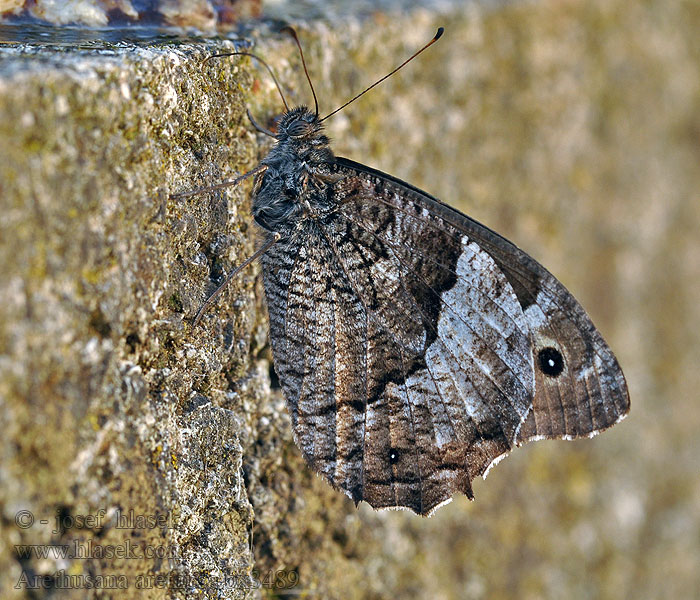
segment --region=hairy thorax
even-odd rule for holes
[[[337,176],[331,173],[331,166],[335,159],[317,115],[305,107],[297,107],[285,113],[280,120],[278,127],[277,142],[262,162],[267,168],[256,180],[253,204],[253,214],[258,225],[269,231],[279,233],[284,237],[291,235],[305,221],[322,219],[335,209],[332,197],[332,184],[338,180]]]

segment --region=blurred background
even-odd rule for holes
[[[692,2],[613,2],[554,1],[467,6],[444,15],[418,10],[395,17],[379,14],[355,27],[315,28],[319,39],[308,60],[324,113],[365,87],[430,38],[438,25],[446,25],[445,37],[412,64],[328,122],[336,153],[368,164],[417,185],[505,235],[549,268],[579,299],[616,353],[628,380],[633,409],[625,422],[591,440],[538,442],[519,449],[474,485],[475,503],[460,497],[426,521],[405,513],[374,513],[366,507],[347,515],[339,550],[325,554],[346,557],[328,569],[326,581],[347,582],[341,589],[353,589],[361,579],[365,597],[397,597],[468,598],[700,598],[700,216],[700,4]],[[302,101],[309,97],[302,81],[294,88]]]

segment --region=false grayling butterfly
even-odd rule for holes
[[[333,155],[321,122],[348,104],[320,119],[314,91],[315,112],[303,106],[289,109],[280,90],[286,109],[274,134],[251,120],[257,129],[274,137],[277,142],[257,168],[233,181],[175,196],[179,197],[231,185],[255,174],[253,213],[256,223],[269,235],[258,251],[230,274],[197,314],[195,323],[229,280],[260,255],[270,323],[270,336],[275,368],[286,396],[296,442],[309,465],[357,503],[363,499],[375,508],[406,508],[426,516],[459,491],[473,499],[471,482],[514,448],[534,439],[590,437],[623,419],[630,407],[625,379],[615,357],[579,303],[543,266],[497,233],[407,183],[353,161]],[[388,77],[436,41],[444,31],[441,27],[431,42],[352,101]]]

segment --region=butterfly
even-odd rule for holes
[[[351,160],[334,156],[324,132],[321,120],[314,91],[315,110],[302,106],[286,109],[274,133],[252,123],[277,141],[257,168],[232,183],[254,175],[253,218],[267,236],[259,250],[232,273],[196,315],[195,323],[229,280],[259,256],[261,261],[274,365],[286,397],[296,443],[308,465],[357,503],[365,501],[375,508],[403,508],[427,516],[460,492],[473,499],[471,482],[516,447],[538,439],[590,437],[622,420],[631,407],[625,379],[614,355],[576,299],[542,265],[502,236],[412,185]],[[409,61],[441,37],[442,27],[430,43],[414,54]]]

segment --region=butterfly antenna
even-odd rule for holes
[[[312,93],[314,101],[315,109],[315,114],[318,118],[319,113],[317,97],[310,77],[307,68],[304,57],[302,48],[295,30],[291,26],[286,26],[280,31],[285,32],[290,34],[294,40],[298,48],[300,55],[304,71]]]
[[[318,121],[322,122],[343,109],[369,91],[391,76],[411,61],[437,41],[441,37],[444,32],[444,28],[440,26],[435,35],[430,41],[392,71],[358,94],[338,108]]]
[[[267,69],[278,91],[286,110],[289,111],[289,106],[286,100],[281,87],[272,69],[268,64],[268,63],[258,56],[251,53],[240,51],[242,52],[223,53],[211,55],[202,62],[207,62],[214,58],[233,56],[247,56],[257,60]]]

